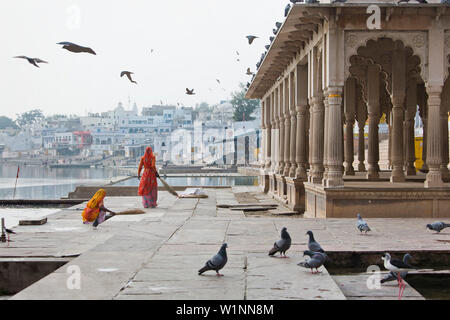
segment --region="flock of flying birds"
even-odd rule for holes
[[[384,262],[384,266],[390,273],[382,279],[380,279],[380,283],[383,283],[397,280],[399,288],[399,299],[401,299],[406,285],[403,280],[407,275],[409,271],[418,270],[410,264],[411,254],[405,254],[403,260],[392,259],[390,253],[386,253],[382,258]],[[309,231],[305,234],[309,236],[308,249],[303,252],[303,257],[308,256],[305,260],[297,264],[304,268],[311,269],[312,274],[322,273],[318,269],[327,261],[328,257],[326,253],[319,243],[315,239],[312,231]],[[227,244],[224,243],[217,254],[207,261],[204,266],[197,272],[200,275],[207,271],[215,271],[218,276],[224,276],[218,272],[224,268],[227,262]],[[268,255],[273,256],[278,252],[281,258],[287,258],[286,253],[290,248],[292,241],[286,227],[283,227],[281,231],[281,239],[275,242]],[[367,223],[358,212],[356,226],[360,233],[366,235],[371,229]],[[427,228],[438,233],[444,229],[450,227],[450,225],[443,222],[435,222],[431,224],[427,224]]]
[[[96,52],[90,47],[85,47],[71,42],[59,42],[58,45],[62,45],[62,48],[74,53],[88,53],[96,56]],[[12,58],[24,59],[34,66],[40,68],[39,64],[43,63],[48,64],[48,62],[39,58],[32,58],[27,56],[21,55],[23,56],[16,56]],[[132,78],[133,72],[129,71],[123,71],[120,73],[120,77],[126,76],[131,83],[137,84],[137,82]],[[186,88],[186,95],[195,95],[195,89]],[[255,75],[248,67],[245,75]],[[215,79],[220,86],[221,82],[219,79]],[[239,51],[236,51],[237,56],[241,56],[240,55]],[[150,53],[154,53],[154,49],[151,49]],[[248,42],[251,44],[254,39]],[[237,58],[237,61],[240,62],[240,58]],[[222,90],[226,91],[223,87]],[[208,89],[211,91],[213,89]]]

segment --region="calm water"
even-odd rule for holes
[[[106,168],[68,169],[70,168],[53,169],[37,166],[21,166],[17,186],[15,199],[59,199],[66,196],[78,186],[83,185],[101,185],[109,182],[112,177],[123,176],[127,176],[128,172],[120,169]],[[174,177],[165,179],[169,184],[175,186],[190,186],[194,187],[209,186],[231,186],[254,185],[258,185],[258,177],[239,176],[235,177]],[[3,165],[0,165],[0,199],[12,199],[15,185],[17,169],[16,165]],[[139,182],[136,178],[122,182],[117,186],[138,186]]]
[[[127,175],[123,170],[107,168],[70,169],[68,168],[54,169],[38,166],[21,166],[17,186],[15,199],[58,199],[65,197],[79,185],[96,185],[103,184],[113,177]],[[12,199],[13,195],[17,171],[17,165],[6,165],[2,164],[0,167],[0,199]]]

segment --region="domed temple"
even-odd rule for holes
[[[262,120],[263,142],[260,183],[263,191],[297,211],[305,211],[305,217],[355,217],[358,211],[366,217],[450,217],[450,193],[448,116],[450,109],[449,59],[450,55],[450,6],[431,0],[424,4],[413,1],[402,3],[395,1],[350,1],[336,2],[323,0],[316,3],[297,3],[292,5],[282,25],[271,40],[270,47],[258,63],[259,69],[249,87],[246,98],[262,100]],[[423,123],[423,151],[420,156],[424,163],[419,172],[416,164],[417,152],[414,126],[417,110]],[[386,140],[387,166],[380,166],[380,121],[385,121],[388,129]],[[366,123],[369,130],[365,136]]]

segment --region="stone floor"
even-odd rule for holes
[[[0,243],[0,257],[75,257],[71,262],[17,294],[12,299],[242,299],[346,299],[346,291],[340,288],[342,283],[332,278],[323,266],[320,274],[314,275],[296,265],[303,260],[301,252],[306,249],[307,240],[306,231],[312,230],[325,251],[385,251],[389,252],[423,250],[448,251],[450,247],[450,230],[435,235],[424,227],[429,221],[422,219],[366,219],[374,232],[366,236],[360,235],[355,226],[355,219],[304,219],[298,216],[282,217],[260,213],[245,214],[241,211],[217,208],[217,204],[237,204],[238,194],[248,193],[259,202],[273,202],[254,187],[237,187],[226,189],[207,189],[208,199],[178,199],[165,192],[159,192],[159,205],[157,209],[146,210],[146,215],[117,216],[100,225],[97,230],[81,224],[81,205],[70,209],[65,209],[49,216],[47,224],[42,226],[21,226],[13,229],[17,232],[9,246]],[[212,255],[216,253],[225,240],[228,244],[229,262],[223,270],[224,277],[217,277],[213,272],[198,276],[197,272]],[[289,259],[271,258],[266,255],[284,226],[287,227],[294,244],[288,253]],[[124,198],[107,198],[105,203],[108,208],[118,211],[141,207],[139,197]],[[81,273],[80,289],[68,288],[71,277],[69,266],[77,266]],[[397,286],[388,286],[377,297],[392,299],[397,297]],[[416,293],[408,293],[408,298],[421,298]],[[365,268],[369,266],[354,266]]]

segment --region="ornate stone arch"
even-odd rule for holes
[[[381,38],[389,38],[395,41],[402,41],[405,47],[410,47],[414,55],[418,56],[420,60],[421,77],[426,82],[428,78],[428,33],[425,31],[345,31],[345,44],[344,48],[345,60],[345,79],[350,75],[349,66],[351,65],[350,60],[352,56],[357,55],[358,48],[367,46],[368,41],[373,40],[375,41]]]

